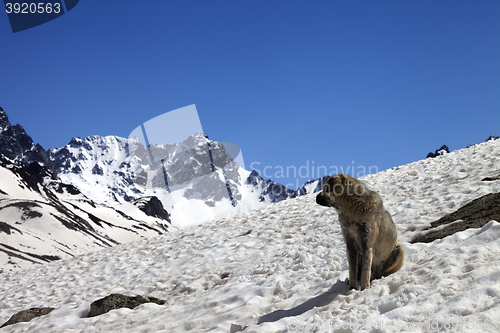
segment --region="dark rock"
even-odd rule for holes
[[[82,171],[81,167],[79,165],[75,165],[71,170],[72,173],[76,174],[80,174]]]
[[[472,228],[481,228],[487,223],[492,220],[500,221],[500,193],[491,193],[474,200],[456,211],[447,215],[436,221],[431,223],[431,227],[425,230],[429,230],[422,235],[418,235],[411,240],[411,243],[421,242],[428,243],[467,229]],[[439,230],[434,229],[442,225],[447,225]],[[461,219],[462,221],[454,222]]]
[[[0,220],[0,232],[3,232],[9,235],[11,234],[11,230],[15,230],[16,231],[20,234],[22,235],[22,232],[18,229],[14,227],[5,222],[1,222]]]
[[[481,180],[483,181],[493,181],[500,180],[500,174],[495,176],[490,177],[486,177]]]
[[[253,230],[254,229],[250,229],[246,231],[239,236],[246,236],[250,234]]]
[[[152,197],[147,197],[139,198],[132,203],[136,206],[147,215],[165,220],[171,223],[169,214],[164,208],[162,202],[155,196],[150,196]]]
[[[13,167],[9,169],[20,178],[26,187],[33,191],[40,193],[41,193],[39,189],[43,187],[41,183],[26,170],[25,168],[21,167],[13,166]]]
[[[484,141],[487,142],[493,140],[495,140],[500,139],[500,136],[490,136]]]
[[[1,149],[3,154],[10,159],[13,160],[24,157],[26,152],[32,149],[34,145],[32,139],[27,135],[25,131],[21,125],[17,125],[13,126],[9,124],[5,124],[3,129],[1,139]]]
[[[52,164],[49,155],[42,146],[38,144],[34,145],[32,138],[27,134],[22,126],[18,124],[12,126],[5,112],[1,109],[0,114],[0,153],[19,164],[28,165],[32,162],[38,162],[50,169],[52,169]]]
[[[70,194],[75,195],[81,194],[80,190],[76,187],[74,185],[62,183],[60,182],[53,182],[55,183],[51,184],[51,188],[55,190],[58,193],[62,193],[66,192]]]
[[[253,170],[246,180],[246,183],[251,185],[261,192],[260,201],[264,201],[267,196],[271,202],[275,203],[286,199],[293,198],[297,197],[299,195],[298,191],[290,189],[283,185],[274,182],[269,179],[266,179],[260,176],[256,170]]]
[[[256,170],[253,170],[247,179],[247,184],[254,186],[258,185],[259,181],[260,181],[263,179],[258,173]]]
[[[0,232],[3,232],[9,235],[11,234],[11,226],[8,224],[4,222],[1,222],[0,220]]]
[[[99,175],[103,175],[103,169],[97,164],[96,163],[92,170],[92,174]]]
[[[487,142],[492,140],[496,140],[500,138],[500,136],[492,136],[492,135],[488,137],[484,142]],[[468,144],[466,148],[469,148],[476,145],[477,144]]]
[[[26,164],[33,161],[40,163],[48,169],[52,171],[53,169],[52,163],[49,154],[41,145],[37,143],[32,151],[28,152],[27,157],[25,164]]]
[[[134,297],[117,294],[112,294],[101,299],[95,301],[91,304],[89,312],[87,318],[98,316],[106,313],[112,310],[123,308],[133,309],[142,304],[147,303],[154,303],[160,305],[165,304],[165,301],[152,297],[144,297],[139,295]]]
[[[10,126],[10,123],[7,115],[4,111],[3,108],[0,107],[0,132],[2,132],[5,127]]]
[[[53,312],[54,308],[44,307],[46,308],[32,308],[28,310],[24,310],[14,315],[5,323],[1,326],[0,327],[3,327],[21,322],[28,322],[33,319],[37,317],[43,316],[49,314],[52,310]]]
[[[35,178],[38,182],[43,183],[43,182],[45,178],[49,178],[54,180],[55,178],[51,172],[45,167],[39,163],[37,162],[32,162],[23,168],[29,173],[29,174]]]
[[[439,148],[439,149],[435,151],[435,153],[430,152],[427,156],[427,158],[432,158],[443,155],[450,152],[448,147],[445,145],[444,145]]]

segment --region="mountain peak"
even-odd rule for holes
[[[7,114],[4,112],[3,108],[0,107],[0,134],[5,129],[11,125],[8,118]]]
[[[48,155],[41,145],[37,144],[35,145],[31,137],[26,132],[22,126],[18,124],[14,125],[10,123],[7,115],[4,110],[0,107],[0,153],[19,164],[27,165],[33,162],[38,162],[50,169],[51,167],[51,163]]]

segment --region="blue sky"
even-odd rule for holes
[[[453,150],[483,141],[490,135],[500,135],[500,1],[296,1],[292,0],[212,1],[183,1],[137,0],[107,1],[83,0],[69,13],[38,27],[12,34],[6,14],[0,14],[0,103],[13,123],[20,123],[32,137],[46,149],[61,147],[75,136],[114,135],[125,137],[141,123],[171,110],[195,104],[204,130],[212,140],[234,142],[241,147],[247,170],[252,165],[262,173],[267,165],[266,176],[294,188],[309,178],[317,178],[317,167],[345,169],[354,165],[357,171],[373,166],[381,170],[419,160],[445,143]],[[294,177],[293,172],[301,167],[303,177]],[[283,179],[279,167],[291,173]]]

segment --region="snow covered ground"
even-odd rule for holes
[[[139,201],[122,203],[112,208],[101,204],[97,204],[74,189],[59,182],[46,178],[43,185],[32,177],[23,169],[10,163],[6,160],[0,160],[0,272],[24,268],[61,258],[65,258],[114,245],[160,235],[175,228],[164,218],[149,216],[139,208],[153,199],[146,197]]]
[[[500,139],[431,159],[427,159],[365,177],[364,181],[381,195],[398,228],[399,239],[406,249],[406,265],[393,275],[373,281],[371,288],[363,291],[349,291],[345,282],[349,270],[335,210],[316,205],[314,194],[287,200],[239,215],[225,218],[141,241],[121,245],[108,249],[0,275],[0,325],[18,311],[36,307],[55,307],[54,311],[44,317],[2,328],[0,332],[263,332],[498,332],[500,327],[500,223],[493,220],[480,229],[470,229],[431,243],[409,244],[410,240],[433,221],[488,193],[500,191],[500,181],[485,182],[480,179],[500,173]],[[144,304],[133,310],[126,309],[114,310],[98,317],[86,318],[91,302],[113,293],[153,296],[167,301],[165,305]]]

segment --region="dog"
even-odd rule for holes
[[[346,244],[346,250],[349,267],[349,289],[356,289],[360,283],[361,291],[369,287],[372,280],[387,276],[399,270],[404,264],[405,249],[397,241],[397,232],[396,227],[390,215],[385,209],[379,195],[370,189],[361,181],[347,174],[339,174],[331,177],[326,182],[322,191],[316,197],[316,203],[323,206],[332,207],[337,211],[344,240]]]

